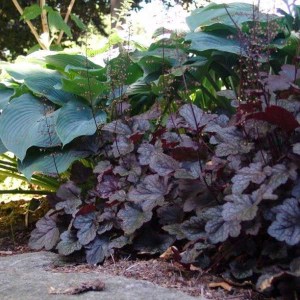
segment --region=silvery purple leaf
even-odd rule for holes
[[[50,210],[47,214],[36,223],[36,227],[31,233],[30,239],[28,244],[30,248],[36,250],[42,250],[40,249],[44,248],[47,250],[51,250],[57,243],[59,239],[59,229],[58,229],[56,224],[58,215],[57,214],[53,214],[53,210]]]
[[[95,212],[94,212],[83,215],[80,215],[75,218],[73,225],[76,229],[78,229],[77,235],[79,242],[83,245],[85,245],[91,242],[96,236],[97,231],[98,227],[97,216]]]
[[[144,143],[142,144],[141,144],[137,151],[139,153],[139,157],[138,158],[141,165],[148,165],[153,154],[156,150],[154,146],[154,145],[148,143]]]
[[[81,189],[75,185],[72,181],[68,181],[67,183],[61,185],[56,194],[59,198],[65,200],[65,201],[58,202],[55,206],[56,210],[60,210],[64,209],[65,213],[68,214],[75,215],[78,210],[77,208],[82,204],[81,198],[80,197]]]
[[[111,240],[110,245],[109,245],[111,249],[115,249],[114,248],[118,249],[122,248],[127,245],[130,244],[132,244],[133,236],[133,235],[130,236],[124,235]]]
[[[150,122],[148,120],[134,117],[132,119],[132,127],[131,125],[132,131],[133,133],[140,132],[144,133],[150,129]]]
[[[256,184],[260,184],[266,179],[266,175],[263,171],[262,169],[262,165],[261,161],[256,163],[252,163],[248,166],[250,167],[245,167],[237,171],[237,173],[232,179],[232,193],[237,194],[241,194],[249,185],[252,182]]]
[[[289,245],[294,246],[292,245],[297,245],[300,241],[300,201],[294,198],[290,198],[285,200],[282,205],[277,206],[276,220],[272,222],[271,226],[268,229],[268,233],[275,238],[280,241],[285,242]]]
[[[122,136],[117,136],[116,140],[115,141],[112,146],[112,149],[114,157],[118,157],[123,156],[133,151],[134,149],[134,145],[131,140],[126,137]]]
[[[205,226],[205,230],[207,234],[210,241],[215,244],[221,242],[225,241],[228,237],[236,237],[240,234],[241,228],[240,221],[225,221],[222,216],[222,206],[218,206],[210,209],[206,212],[211,216],[211,219],[207,222]]]
[[[203,218],[202,218],[198,216],[194,216],[187,220],[181,224],[181,232],[183,232],[185,236],[188,240],[193,241],[197,240],[201,238],[206,239],[207,237],[207,235],[205,231],[204,230],[205,224]]]
[[[248,221],[253,220],[256,216],[258,209],[257,203],[252,199],[251,195],[237,194],[233,194],[225,197],[225,201],[229,201],[223,205],[223,209],[222,216],[225,221]]]
[[[176,114],[170,114],[170,115],[167,121],[166,128],[169,129],[175,129],[188,127],[188,126],[183,117],[177,117]]]
[[[82,247],[82,246],[77,237],[75,232],[67,230],[68,231],[63,232],[60,236],[61,241],[58,244],[56,248],[58,251],[60,255],[69,255],[76,251],[79,251]]]
[[[179,163],[171,157],[163,153],[157,152],[156,152],[151,156],[149,165],[151,169],[151,170],[155,171],[158,175],[162,176],[166,176],[170,174],[175,171],[178,167]]]
[[[167,177],[163,178],[159,177],[160,176],[156,174],[154,175],[149,175],[144,178],[143,181],[134,188],[133,188],[129,191],[128,196],[129,200],[138,203],[144,201],[150,202],[152,203],[158,201],[163,200],[165,195],[169,192],[168,178]]]
[[[101,182],[99,182],[96,188],[97,192],[99,193],[100,197],[105,199],[110,197],[113,194],[120,189],[119,180],[116,176],[112,175],[104,175]]]
[[[138,229],[143,226],[143,224],[151,220],[152,216],[152,211],[143,211],[141,207],[135,204],[125,204],[124,208],[120,210],[117,216],[122,220],[121,224],[121,228],[123,229],[125,234],[129,235],[133,233]]]
[[[122,121],[118,120],[117,120],[110,123],[106,124],[102,127],[102,130],[111,132],[116,134],[123,135],[130,135],[133,133],[129,126],[125,124]]]
[[[97,174],[102,174],[106,172],[107,172],[112,169],[112,166],[110,162],[106,160],[102,161],[99,161],[95,167],[93,172]]]
[[[103,260],[111,254],[111,251],[109,245],[109,238],[106,236],[97,236],[94,240],[87,245],[85,246],[86,252],[86,259],[88,264],[93,265],[103,262]]]
[[[205,126],[210,122],[217,117],[216,115],[208,114],[195,105],[193,104],[185,104],[179,109],[179,113],[185,120],[190,126],[193,130],[198,130]]]

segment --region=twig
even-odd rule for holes
[[[35,28],[31,22],[30,20],[26,20],[25,18],[25,21],[29,27],[31,31],[38,43],[42,49],[47,50],[47,47],[42,43],[38,34]],[[22,8],[19,4],[17,0],[12,0],[12,1],[16,8],[19,12],[22,16],[23,14],[23,10]]]
[[[47,13],[44,7],[46,4],[46,0],[40,0],[40,6],[42,10],[41,16],[41,20],[43,33],[44,34],[47,36],[47,45],[49,45],[49,37],[50,37],[49,33],[49,29],[47,17]]]
[[[64,21],[67,25],[68,20],[70,15],[75,2],[75,0],[71,0],[69,5],[67,9],[66,15],[65,16]],[[56,42],[56,44],[60,44],[63,36],[64,32],[62,29],[59,34],[58,38]]]

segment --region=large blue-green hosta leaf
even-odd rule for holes
[[[241,48],[240,43],[238,40],[227,39],[227,38],[217,34],[202,32],[191,32],[193,33],[188,33],[185,38],[186,39],[184,40],[191,41],[190,50],[199,51],[199,52],[209,50],[216,50],[221,51],[228,52],[239,55],[244,53],[244,50]]]
[[[9,101],[11,96],[14,94],[14,90],[12,89],[7,88],[3,85],[0,84],[0,111],[7,105]]]
[[[14,99],[9,105],[5,107],[0,118],[0,138],[7,149],[15,154],[20,160],[24,159],[27,151],[31,146],[44,147],[53,147],[58,145],[61,143],[55,131],[55,124],[58,113],[58,111],[54,111],[54,107],[42,102],[30,94],[26,94]]]
[[[235,27],[236,25],[240,25],[246,22],[254,20],[253,19],[254,10],[257,8],[251,4],[245,3],[240,3],[218,4],[212,3],[202,8],[199,8],[193,11],[191,15],[186,19],[189,28],[193,31],[199,27],[205,27],[213,25],[218,24]],[[270,20],[271,16],[269,16],[267,20],[267,15],[260,13],[261,14],[256,13],[257,20],[264,21]],[[233,22],[234,19],[235,25]]]
[[[61,105],[75,98],[74,94],[61,90],[54,88],[61,83],[62,76],[59,72],[28,63],[17,63],[15,64],[10,64],[4,65],[5,71],[15,80],[19,82],[24,82],[25,85],[33,92],[44,96],[51,101],[56,104]]]
[[[0,154],[2,154],[6,152],[7,150],[3,143],[1,139],[0,140]]]
[[[77,137],[84,136],[93,135],[96,131],[99,125],[106,123],[106,113],[101,110],[97,112],[93,115],[92,108],[80,101],[73,101],[68,103],[60,109],[56,124],[56,131],[64,146],[70,142]]]
[[[22,162],[19,162],[18,167],[19,171],[23,173],[29,181],[33,174],[44,174],[52,176],[57,176],[57,173],[61,173],[67,170],[72,163],[76,160],[86,157],[89,153],[82,151],[67,150],[63,151],[59,151],[52,153],[46,152],[46,153],[34,151],[30,152]]]
[[[57,53],[59,54],[50,55],[45,57],[45,59],[46,63],[62,71],[64,71],[67,65],[68,66],[79,67],[91,69],[98,69],[99,65],[96,64],[89,60],[86,56],[80,55],[69,54],[61,53]]]

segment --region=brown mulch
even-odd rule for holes
[[[231,282],[229,282],[220,277],[215,276],[211,274],[207,274],[200,270],[191,271],[185,269],[178,263],[171,261],[166,261],[160,258],[154,259],[140,259],[132,260],[124,258],[117,260],[113,258],[108,258],[102,266],[90,266],[86,264],[62,263],[59,265],[54,265],[49,268],[49,271],[56,272],[92,272],[110,275],[118,275],[136,279],[149,281],[163,287],[179,290],[192,296],[201,296],[205,299],[222,300],[261,300],[268,299],[256,292],[249,286],[240,287]],[[13,237],[9,236],[0,238],[0,256],[19,254],[27,252],[31,252],[27,245],[30,233],[30,229],[25,231],[15,232]]]

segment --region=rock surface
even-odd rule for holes
[[[195,298],[181,292],[160,287],[149,282],[138,280],[128,279],[123,277],[102,275],[97,274],[91,271],[87,273],[59,273],[51,271],[51,265],[59,260],[59,256],[53,253],[47,252],[38,252],[34,253],[27,253],[3,257],[0,257],[0,300],[57,300],[55,299],[63,300],[81,299],[90,300],[96,299],[107,300],[190,300],[201,299],[201,297]],[[79,295],[54,295],[48,293],[51,288],[62,290],[72,287],[80,286],[83,283],[94,280],[99,279],[105,283],[105,287],[104,291],[93,291],[85,292]]]

